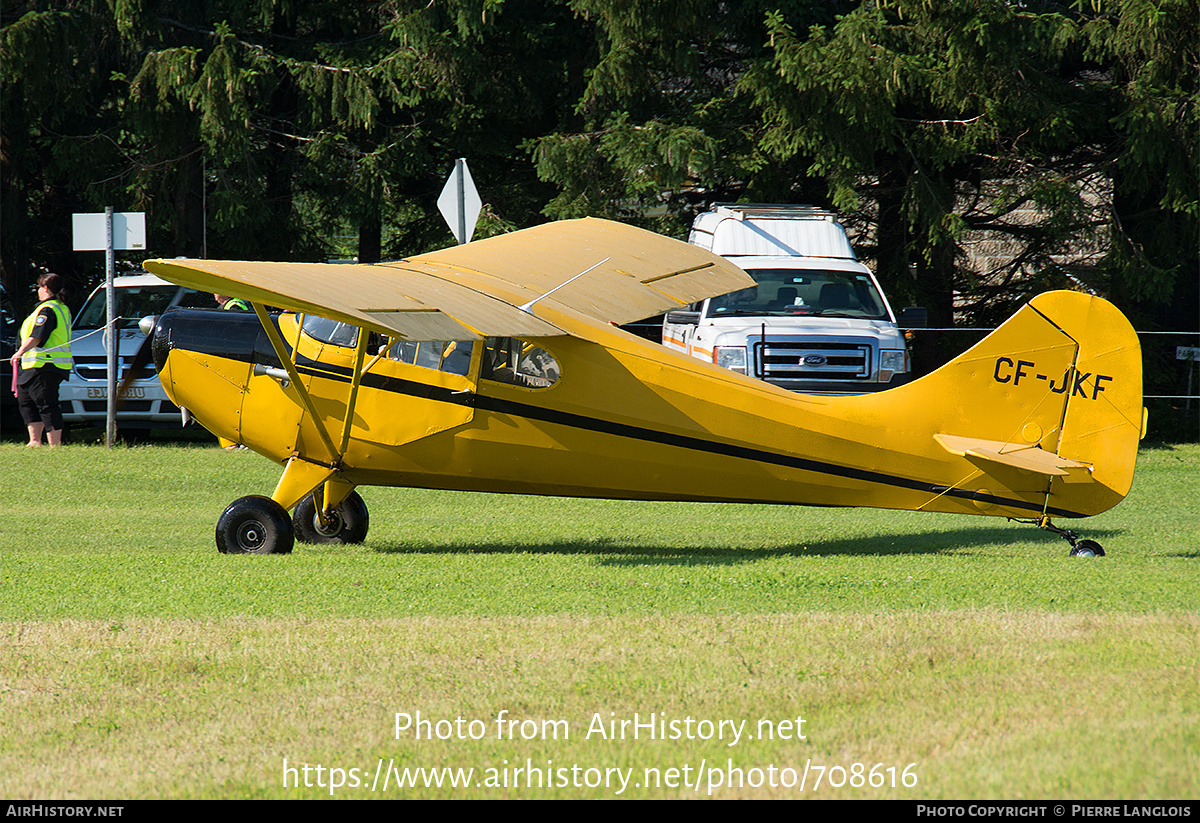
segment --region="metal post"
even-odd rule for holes
[[[465,163],[465,158],[458,158],[455,162],[457,178],[457,208],[459,228],[458,235],[460,245],[467,241],[466,212],[465,178],[466,174]]]
[[[1193,358],[1189,364],[1188,369],[1187,395],[1188,397],[1185,406],[1186,411],[1190,412],[1191,408],[1191,401],[1193,393],[1193,377],[1196,370],[1196,360]]]
[[[113,448],[116,435],[117,370],[119,345],[119,334],[116,326],[114,276],[115,265],[113,231],[113,207],[107,206],[105,210],[106,256],[106,296],[107,312],[106,316],[107,342],[107,398],[106,431],[105,443],[108,448]]]

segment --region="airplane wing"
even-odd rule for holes
[[[410,340],[462,340],[493,336],[534,337],[568,334],[564,328],[538,316],[540,305],[573,311],[599,321],[625,324],[703,299],[754,285],[742,269],[701,248],[624,224],[592,218],[550,223],[394,262],[371,264],[336,264],[162,259],[145,261],[145,268],[158,276],[184,286],[338,320]],[[572,281],[575,276],[593,266],[593,270]]]

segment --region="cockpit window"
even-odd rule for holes
[[[389,359],[444,372],[464,376],[468,375],[473,348],[473,341],[401,341],[393,344],[387,349],[386,355]]]
[[[533,388],[548,388],[560,378],[559,364],[548,351],[531,343],[514,338],[487,338],[481,369],[481,377],[498,382]]]
[[[303,322],[303,330],[310,337],[321,342],[344,347],[356,347],[357,341],[358,327],[351,324],[311,315],[306,315]]]

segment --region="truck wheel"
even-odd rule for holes
[[[271,498],[254,495],[240,498],[229,505],[219,519],[216,528],[216,541],[218,550],[222,553],[233,554],[253,554],[290,553],[294,545],[294,532],[286,511]]]

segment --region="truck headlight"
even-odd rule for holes
[[[889,382],[892,375],[908,372],[907,355],[906,350],[880,350],[880,382]]]
[[[744,374],[746,373],[746,347],[731,347],[719,346],[714,348],[713,362],[720,367]]]

